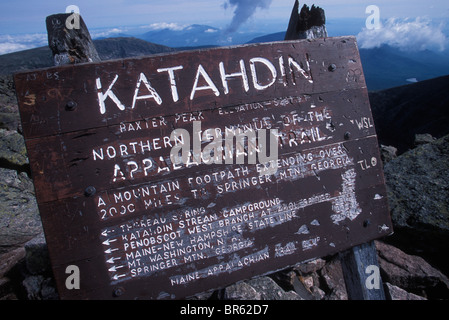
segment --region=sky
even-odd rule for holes
[[[26,47],[26,41],[40,37],[41,42],[45,45],[46,37],[45,19],[48,15],[65,12],[68,5],[76,5],[90,31],[99,28],[116,28],[141,25],[154,26],[168,25],[174,27],[180,27],[192,24],[204,24],[220,28],[227,28],[235,32],[248,31],[259,31],[265,33],[285,31],[295,0],[100,0],[72,0],[68,1],[54,0],[0,0],[0,55],[8,45],[18,41],[17,35],[21,35]],[[360,32],[364,26],[364,20],[370,17],[365,8],[374,4],[379,8],[379,15],[384,27],[380,32],[377,28],[377,34],[370,32],[368,36],[378,40],[366,42],[368,46],[384,41],[384,31],[394,30],[392,32],[406,38],[421,30],[426,29],[427,34],[432,36],[435,31],[447,29],[446,21],[449,21],[449,0],[346,0],[317,0],[306,4],[310,6],[314,4],[324,8],[328,22],[328,32],[331,25],[339,30],[350,26],[350,20],[359,20]],[[300,1],[300,7],[305,2]],[[348,26],[344,25],[346,19]]]

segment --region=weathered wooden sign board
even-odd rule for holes
[[[354,36],[324,39],[258,44],[59,67],[16,74],[15,80],[22,121],[38,202],[54,273],[61,299],[102,299],[123,298],[178,299],[290,266],[306,260],[331,254],[392,233],[380,156],[361,63]],[[170,138],[174,128],[191,132],[200,125],[203,138],[214,133],[221,137],[237,128],[244,130],[277,129],[278,159],[270,162],[275,168],[274,173],[265,176],[263,163],[207,164],[189,157],[187,163],[174,164],[169,154],[178,141]],[[80,289],[66,288],[67,268],[76,265],[80,272]],[[201,145],[203,155],[208,144],[204,139]]]

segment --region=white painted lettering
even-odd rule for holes
[[[156,90],[152,87],[144,74],[145,73],[140,73],[140,75],[136,85],[136,87],[131,108],[134,109],[137,100],[149,99],[151,98],[155,100],[158,105],[162,105],[162,100]],[[139,90],[140,90],[140,86],[142,82],[143,82],[145,86],[148,90],[151,93],[148,95],[138,96]]]
[[[219,90],[217,88],[210,77],[201,64],[198,67],[193,87],[191,92],[190,99],[191,101],[194,98],[196,91],[205,90],[212,90],[215,96],[219,96],[220,94]],[[200,76],[204,77],[203,78],[207,83],[207,85],[199,87],[198,88],[198,84]]]
[[[96,80],[97,93],[98,95],[98,100],[100,108],[100,113],[103,114],[106,112],[105,101],[108,97],[111,98],[118,108],[123,111],[125,107],[112,91],[112,87],[113,87],[118,78],[117,74],[114,79],[105,93],[102,92],[102,85],[99,77]]]

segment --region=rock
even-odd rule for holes
[[[0,256],[2,262],[0,266],[0,299],[15,299],[38,300],[50,300],[59,299],[56,288],[52,272],[45,241],[42,234],[31,240],[24,245],[8,252]]]
[[[11,131],[3,129],[0,129],[0,164],[5,168],[19,168],[29,164],[27,153],[23,136],[15,131]]]
[[[24,258],[25,258],[25,250],[23,247],[19,247],[15,249],[0,255],[0,278],[1,278],[8,274],[8,273],[18,262]]]
[[[294,269],[299,272],[301,274],[308,274],[316,272],[322,268],[326,263],[327,262],[323,259],[319,258],[297,265]]]
[[[18,130],[20,122],[20,117],[19,115],[17,102],[15,93],[13,80],[11,75],[0,75],[0,129],[14,130]]]
[[[46,278],[41,275],[31,276],[26,278],[22,283],[26,290],[28,300],[54,300],[58,299],[58,296],[54,286],[51,278]]]
[[[325,299],[326,295],[326,293],[322,289],[317,286],[313,286],[309,288],[311,289],[310,290],[316,301],[317,300],[321,300]]]
[[[229,300],[303,300],[297,293],[291,290],[290,291],[286,291],[279,286],[274,280],[267,276],[263,276],[252,279],[238,282],[225,288],[222,294],[222,299]]]
[[[245,282],[239,282],[225,288],[224,291],[224,299],[227,300],[261,300],[262,298],[261,293],[260,293],[254,288],[252,286]]]
[[[294,291],[288,291],[286,292],[285,292],[282,299],[280,300],[304,300],[303,298]]]
[[[433,135],[427,134],[415,134],[415,138],[414,145],[417,146],[424,144],[430,143],[436,140],[435,139],[435,138],[431,136]]]
[[[51,271],[51,265],[49,257],[48,250],[43,232],[36,237],[26,243],[24,247],[26,254],[25,259],[28,272],[33,275],[42,274],[46,273]]]
[[[22,245],[43,231],[33,187],[31,179],[24,173],[18,174],[16,171],[2,168],[0,169],[0,254],[10,250],[11,249]]]
[[[253,287],[256,291],[260,293],[262,300],[304,300],[295,293],[291,291],[285,292],[274,280],[269,277],[265,276],[260,276],[262,277],[255,278],[247,281],[248,284]]]
[[[381,273],[383,281],[399,287],[404,290],[419,295],[434,299],[449,299],[449,279],[443,274],[428,263],[422,258],[418,256],[409,255],[397,248],[379,241],[375,241]]]
[[[388,300],[428,300],[425,298],[408,292],[402,289],[387,282],[384,287],[385,287],[385,292],[387,301]]]
[[[384,164],[385,163],[397,157],[397,148],[396,148],[392,146],[386,146],[381,144],[380,147],[381,158]]]
[[[321,270],[321,277],[324,283],[323,284],[326,294],[324,299],[329,300],[348,300],[348,297],[344,280],[341,264],[338,258],[336,257],[328,262]]]
[[[276,272],[269,275],[280,287],[287,291],[292,290],[294,287],[294,282],[296,278],[297,280],[297,275],[295,271],[294,271],[290,268],[289,268]]]
[[[13,293],[13,283],[9,278],[5,277],[4,278],[0,278],[0,300],[18,300],[17,296]]]
[[[0,129],[15,130],[19,127],[20,118],[19,117],[18,113],[8,112],[0,112]]]
[[[447,254],[449,250],[449,134],[439,139],[419,146],[386,163],[384,167],[384,171],[387,188],[389,205],[395,233],[388,241],[406,252],[422,256],[432,264],[436,266],[444,273],[449,274],[449,265],[447,261]]]

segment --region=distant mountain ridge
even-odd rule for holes
[[[435,52],[429,50],[405,52],[398,49],[385,45],[378,48],[368,49],[359,49],[367,85],[370,91],[380,90],[410,83],[406,80],[415,78],[419,81],[426,80],[449,74],[449,54],[445,53]]]
[[[110,38],[93,40],[95,46],[102,60],[118,59],[123,58],[171,52],[176,51],[176,49],[131,37],[118,37],[116,38]],[[26,70],[51,67],[53,66],[53,62],[51,50],[46,46],[17,52],[0,55],[0,74],[4,75]]]
[[[387,46],[372,49],[359,49],[367,85],[369,91],[375,91],[408,84],[412,81],[421,81],[449,74],[449,54],[430,51],[406,52]],[[93,40],[102,60],[106,60],[163,53],[200,48],[214,47],[219,45],[197,43],[193,46],[186,45],[175,48],[132,37],[118,37]],[[50,49],[46,47],[38,48],[0,55],[0,74],[9,74],[23,70],[49,67],[53,65]],[[210,34],[211,39],[218,36],[221,30],[203,25],[193,25],[186,28],[184,32],[194,34],[200,32]],[[278,41],[284,40],[285,31],[253,38],[245,43],[256,43]],[[145,33],[149,37],[163,42],[163,37],[167,36],[168,29]],[[175,35],[182,31],[172,30]]]
[[[406,52],[396,48],[386,45],[376,48],[368,49],[360,48],[359,50],[368,89],[371,91],[381,90],[411,83],[407,79],[414,79],[420,81],[442,76],[449,74],[449,52],[436,52],[428,50]],[[285,32],[279,32],[261,36],[251,40],[246,43],[254,43],[280,41],[284,40]]]
[[[280,41],[284,40],[286,32],[284,31],[280,32],[279,32],[261,36],[259,37],[257,37],[247,42],[248,43],[258,43],[267,42]]]
[[[241,33],[237,32],[233,33],[229,33],[225,30],[206,25],[193,24],[188,26],[171,28],[167,27],[149,31],[141,35],[136,35],[136,37],[150,42],[173,47],[193,47],[216,46],[220,46],[233,45],[247,42],[253,38],[263,34],[259,32],[249,32]]]
[[[397,148],[399,155],[412,147],[415,139],[415,134],[422,134],[427,133],[437,138],[441,138],[449,133],[449,76],[445,76],[406,85],[369,93],[369,98],[379,142],[385,145],[391,145]]]

